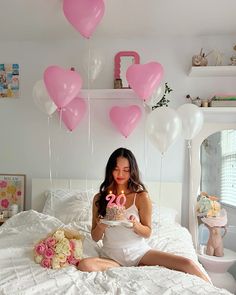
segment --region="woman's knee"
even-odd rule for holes
[[[188,273],[195,270],[196,268],[197,270],[197,267],[195,263],[191,259],[187,258],[183,258],[184,262],[183,260],[184,270],[184,271]]]
[[[97,258],[85,258],[81,260],[78,265],[78,269],[81,271],[85,272],[89,272],[96,271],[96,262]]]

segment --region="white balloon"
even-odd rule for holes
[[[204,121],[204,115],[202,110],[198,106],[188,103],[190,104],[184,104],[177,109],[177,111],[179,114],[182,120],[183,131],[183,135],[186,140],[190,140],[194,138],[200,131],[203,125]]]
[[[97,78],[101,71],[103,67],[104,63],[104,59],[102,55],[99,51],[95,50],[91,50],[90,52],[86,52],[86,54],[84,54],[83,61],[83,67],[85,71],[89,77],[90,80],[93,81]]]
[[[165,83],[161,83],[156,89],[153,93],[151,97],[151,101],[154,101],[152,102],[157,103],[160,99],[161,101],[161,99],[165,93]]]
[[[147,105],[151,108],[154,105],[159,101],[160,101],[163,96],[165,92],[165,84],[161,83],[155,90],[148,100],[146,102],[145,100],[145,105]]]
[[[154,92],[148,100],[144,102],[144,107],[147,113],[151,113],[152,109],[153,106],[161,100],[165,92],[165,84],[161,83],[156,89]]]
[[[36,82],[33,88],[33,98],[35,103],[39,109],[48,115],[51,115],[56,111],[57,107],[50,97],[47,91],[43,80],[40,80]]]
[[[178,136],[181,132],[182,125],[181,120],[178,114],[174,109],[167,107],[158,107],[148,116],[146,128],[147,133],[150,139],[154,146],[158,148],[158,149],[163,155],[170,146],[170,145],[174,143]]]

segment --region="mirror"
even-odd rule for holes
[[[221,202],[226,205],[236,206],[236,130],[231,129],[229,130],[224,130],[214,133],[206,138],[201,145],[200,161],[201,159],[201,173],[200,190],[206,192],[210,195],[215,195],[220,198]]]
[[[129,66],[133,64],[139,64],[140,62],[140,58],[137,52],[133,51],[120,51],[122,52],[118,52],[115,56],[114,63],[115,63],[114,78],[114,87],[115,89],[120,88],[130,88],[126,78],[126,72]]]
[[[189,159],[189,174],[188,178],[189,182],[188,198],[184,201],[188,203],[188,207],[189,211],[188,218],[186,224],[189,229],[192,236],[193,241],[196,251],[198,248],[198,223],[196,211],[197,201],[197,197],[201,190],[207,190],[205,177],[207,172],[202,171],[202,169],[206,171],[207,170],[206,165],[211,164],[213,168],[212,159],[205,158],[205,161],[201,153],[201,147],[205,139],[207,139],[212,135],[216,133],[220,132],[224,130],[236,130],[236,110],[233,108],[215,108],[216,109],[209,112],[204,112],[204,122],[203,126],[201,130],[192,140]],[[227,209],[229,224],[235,224],[236,222],[235,218],[233,219],[233,215],[235,216],[235,209],[229,207],[227,205]],[[210,149],[209,147],[208,152],[217,146],[212,143]],[[211,177],[211,173],[215,172],[208,170],[209,177]],[[229,211],[231,209],[232,209],[232,213],[230,216]],[[208,145],[209,144],[205,142],[204,145]],[[210,190],[208,193],[210,194]]]

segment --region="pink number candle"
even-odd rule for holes
[[[116,202],[117,206],[124,206],[126,202],[126,197],[123,190],[122,192],[121,190],[121,193],[117,198]]]
[[[115,201],[116,197],[114,194],[113,195],[111,190],[107,196],[106,195],[106,200],[108,200],[109,201],[107,205],[108,207],[112,207],[115,206],[114,199]]]

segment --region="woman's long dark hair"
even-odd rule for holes
[[[105,197],[111,191],[117,195],[116,186],[113,176],[113,172],[117,165],[117,158],[121,157],[126,158],[129,162],[130,174],[130,178],[128,183],[128,187],[129,191],[134,192],[140,192],[147,191],[143,183],[141,182],[139,174],[139,169],[135,157],[131,151],[125,148],[119,148],[113,152],[109,158],[106,166],[105,173],[105,178],[100,187],[99,196],[96,205],[98,208],[98,214],[104,217],[106,212],[106,207],[108,202]]]

